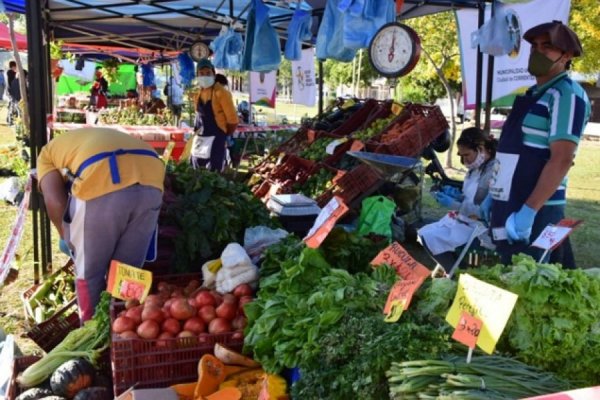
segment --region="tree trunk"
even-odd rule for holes
[[[18,50],[14,28],[14,24],[15,14],[9,13],[5,15],[7,15],[9,23],[9,32],[14,56],[18,71],[20,91],[21,95],[21,99],[23,102],[22,118],[23,118],[22,122],[27,136],[29,136],[30,125],[29,120],[29,104],[28,100],[27,87],[27,80],[25,77],[24,71]]]
[[[451,120],[450,127],[451,125],[451,137],[450,144],[449,148],[447,152],[446,167],[451,168],[453,167],[452,162],[452,157],[454,145],[456,137],[456,113],[454,104],[454,94],[452,89],[441,67],[438,67],[427,51],[426,52],[423,48],[422,51],[431,63],[436,71],[447,93],[450,102]]]

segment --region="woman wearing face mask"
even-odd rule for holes
[[[233,102],[231,93],[220,84],[215,82],[215,68],[208,59],[201,59],[198,63],[198,80],[201,90],[195,102],[196,106],[195,133],[193,137],[193,141],[190,160],[194,168],[206,167],[213,171],[219,171],[223,170],[226,151],[226,136],[234,133],[238,124],[237,112]]]
[[[453,210],[437,222],[424,226],[418,231],[419,239],[436,261],[448,271],[456,260],[455,249],[467,243],[474,229],[474,221],[478,219],[481,203],[487,196],[491,178],[497,165],[495,158],[497,140],[485,135],[479,128],[467,128],[462,133],[457,142],[458,152],[462,164],[468,169],[461,191],[454,187],[444,186],[441,191],[435,193],[434,196],[441,205]],[[482,244],[489,245],[489,238],[485,232],[479,239]]]

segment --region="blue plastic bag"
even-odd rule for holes
[[[368,47],[371,40],[377,31],[385,24],[394,21],[395,17],[395,2],[388,0],[354,0],[353,2],[344,13],[343,32],[343,43],[344,47],[356,50]],[[361,8],[361,13],[356,12]]]
[[[288,27],[288,38],[286,42],[284,53],[285,58],[289,60],[300,60],[301,58],[302,41],[307,41],[311,39],[312,35],[311,29],[312,21],[312,16],[310,12],[298,8],[294,13],[291,21]]]
[[[241,70],[241,65],[242,53],[244,45],[243,40],[240,33],[231,28],[229,29],[217,37],[210,45],[210,48],[214,51],[213,62],[214,68],[233,70]]]
[[[500,56],[508,54],[518,45],[518,37],[511,34],[510,17],[500,7],[495,11],[495,15],[477,30],[471,33],[471,47],[475,48],[479,45],[481,52],[494,56]]]
[[[242,59],[242,69],[259,72],[268,72],[273,70],[277,70],[281,62],[280,45],[278,36],[269,19],[269,8],[260,0],[253,0],[251,8],[248,15],[247,26],[247,30],[244,53]]]
[[[344,45],[344,14],[339,9],[339,3],[347,0],[328,0],[318,33],[316,43],[316,52],[317,58],[322,60],[327,59],[332,59],[344,62],[352,61],[356,53],[355,49],[346,48]]]

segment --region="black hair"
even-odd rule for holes
[[[478,150],[479,147],[483,146],[487,151],[493,159],[496,156],[497,140],[480,129],[475,127],[471,127],[463,130],[457,142],[457,145],[463,146],[473,150]]]
[[[216,82],[224,86],[228,86],[228,79],[222,74],[216,74],[215,77],[215,82]]]
[[[569,60],[565,65],[565,70],[570,70],[572,64],[572,60]]]
[[[9,64],[9,68],[12,68],[17,66],[16,61],[12,60],[14,61],[10,61]]]

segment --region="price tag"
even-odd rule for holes
[[[477,343],[483,324],[481,320],[473,316],[467,312],[463,311],[461,314],[459,321],[452,336],[452,338],[459,342],[464,344],[471,349],[474,349]]]
[[[128,265],[112,259],[110,266],[107,282],[107,290],[112,296],[123,300],[136,299],[142,303],[149,293],[152,283],[152,272]]]
[[[426,267],[415,260],[398,242],[394,242],[389,246],[381,251],[371,262],[370,264],[376,267],[383,264],[387,264],[395,268],[397,272],[404,280],[413,279],[424,278],[430,275],[431,271]]]
[[[394,102],[391,107],[391,111],[394,115],[398,115],[402,112],[403,108],[403,106],[399,104]]]
[[[334,196],[324,208],[320,212],[313,226],[310,230],[305,238],[303,239],[307,246],[311,248],[318,248],[325,239],[336,223],[349,209],[340,197]]]
[[[332,155],[334,154],[336,148],[340,145],[348,141],[348,138],[339,138],[341,139],[336,139],[331,142],[327,145],[325,150],[327,154]]]
[[[591,387],[578,389],[562,392],[537,396],[533,397],[529,397],[521,400],[581,400],[600,399],[600,386]]]
[[[548,225],[531,245],[546,250],[552,250],[559,246],[572,232],[574,228],[581,224],[582,220],[570,220],[564,219],[555,225]]]
[[[391,314],[394,304],[402,303],[402,311],[406,310],[410,304],[413,295],[421,286],[425,280],[424,276],[416,279],[406,279],[396,282],[392,288],[383,309],[383,313],[389,316]],[[391,322],[396,322],[397,320]]]
[[[400,318],[406,308],[406,300],[402,299],[403,300],[395,300],[391,302],[390,306],[390,310],[384,319],[385,322],[392,323],[397,322]]]
[[[172,152],[175,146],[175,142],[173,141],[169,141],[163,153],[162,158],[165,162],[166,163],[170,160]]]
[[[477,342],[477,345],[488,354],[492,354],[496,344],[500,337],[511,314],[518,297],[516,294],[497,287],[477,279],[469,275],[464,273],[459,276],[458,288],[452,305],[446,317],[446,321],[453,327],[456,328],[461,320],[462,313],[465,312],[482,322]]]

